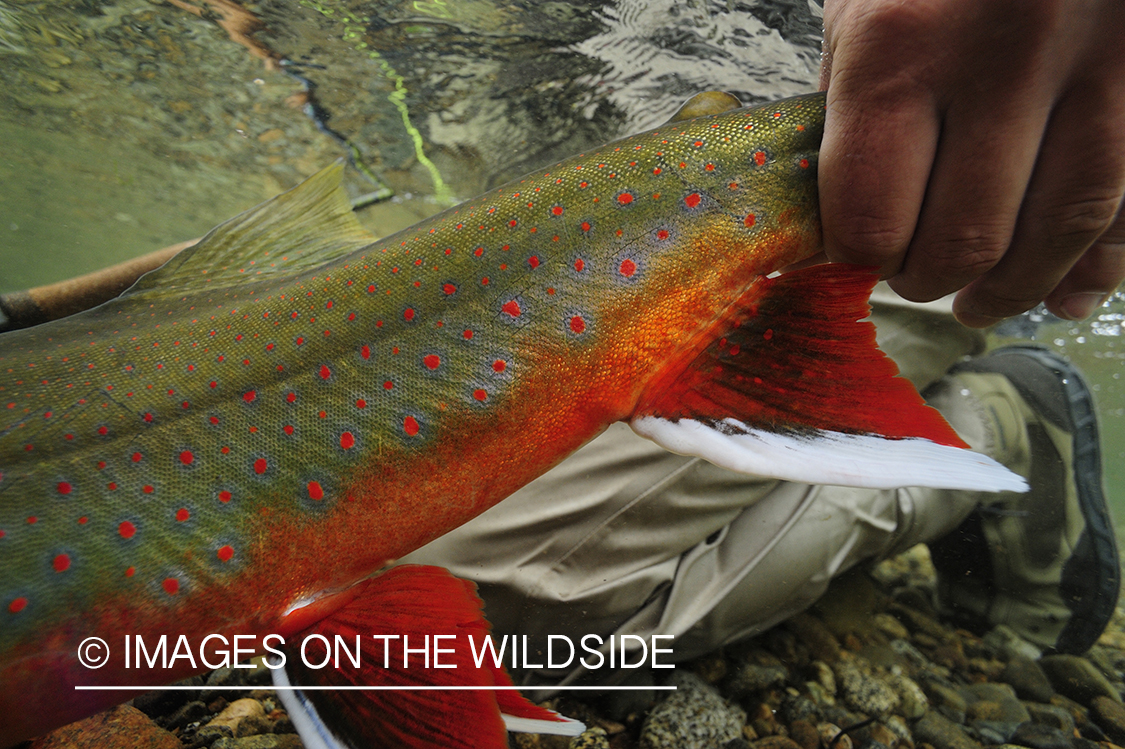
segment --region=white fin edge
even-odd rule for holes
[[[890,439],[872,435],[857,435],[826,431],[797,436],[754,429],[732,418],[724,419],[722,431],[698,421],[683,418],[675,422],[655,416],[641,416],[629,423],[635,432],[676,453],[701,457],[721,467],[743,473],[804,483],[887,489],[911,486],[962,490],[1027,492],[1029,487],[1024,479],[989,457],[964,449],[939,444],[920,438]]]
[[[560,721],[553,721],[510,716],[502,713],[501,716],[507,730],[515,732],[546,734],[566,736],[578,736],[586,730],[585,723],[559,715]]]
[[[284,668],[276,668],[271,670],[273,683],[278,688],[277,695],[284,706],[306,749],[350,749],[328,727],[321,719],[315,708],[307,699],[302,692],[292,690],[290,682]]]

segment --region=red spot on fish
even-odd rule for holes
[[[105,426],[101,426],[97,429],[97,433],[101,436],[106,436],[108,433],[108,428]]]
[[[193,453],[189,450],[185,450],[180,453],[179,457],[180,461],[184,465],[190,465],[194,462],[194,457]]]
[[[634,197],[631,193],[627,192],[621,192],[616,198],[617,202],[622,205],[627,205],[633,202]]]
[[[256,398],[256,393],[253,389],[243,394],[243,400],[247,403],[253,402]]]
[[[462,335],[465,340],[471,340],[473,337],[473,330],[464,330]]]
[[[773,336],[773,329],[767,329],[763,334],[764,340],[771,340]]]
[[[345,450],[350,449],[355,446],[355,437],[350,431],[344,431],[340,437],[340,447]]]
[[[411,416],[405,416],[403,423],[403,428],[407,435],[412,437],[417,435],[420,428],[418,422]]]
[[[492,367],[495,372],[500,373],[504,372],[507,368],[507,364],[503,359],[498,359],[493,362]]]
[[[652,170],[653,175],[659,175],[662,173],[662,169],[658,167],[657,167]]]
[[[371,354],[370,349],[368,345],[362,345],[360,349],[360,353],[361,357],[365,360],[369,359]]]
[[[556,205],[551,208],[551,213],[555,216],[561,216],[564,211],[563,207],[559,205]]]
[[[415,316],[416,312],[413,308],[407,308],[403,314],[404,319],[408,322],[413,320]]]
[[[229,545],[224,545],[217,550],[216,554],[219,560],[223,562],[227,562],[233,557],[233,548]]]
[[[591,224],[587,221],[583,221],[580,226],[581,230],[584,232],[589,232],[591,229]]]
[[[65,495],[71,493],[72,489],[72,486],[69,482],[63,481],[57,484],[57,489],[58,493]]]
[[[77,521],[80,525],[84,525],[88,523],[88,517],[86,516],[82,516]]]
[[[179,522],[183,522],[187,521],[190,517],[190,512],[185,508],[181,508],[176,512],[175,519]]]
[[[754,226],[756,222],[756,218],[754,214],[751,213],[746,216],[744,220],[744,224],[748,229]]]
[[[383,385],[384,389],[389,390],[393,389],[394,386],[392,381],[388,380],[383,383]]]
[[[126,539],[132,538],[136,533],[136,527],[131,521],[123,521],[118,528],[119,535]]]
[[[439,356],[434,354],[424,356],[423,361],[424,365],[430,370],[434,370],[440,365],[441,361]]]
[[[53,567],[56,573],[60,573],[65,571],[71,567],[71,560],[68,554],[63,553],[57,555],[53,560]]]
[[[538,257],[533,255],[528,260],[529,266],[533,269],[537,268],[540,264],[540,260]]]
[[[657,231],[656,235],[658,240],[664,240],[669,237],[669,233],[666,229],[662,229]]]
[[[687,196],[683,199],[688,208],[694,208],[698,206],[701,201],[701,196],[697,193],[692,193]]]
[[[291,436],[295,431],[293,425],[283,425],[282,431],[287,435]]]
[[[162,583],[162,586],[166,593],[170,595],[174,595],[178,593],[180,586],[179,581],[174,578],[165,578]]]
[[[134,576],[135,572],[135,567],[131,566],[126,569],[125,574],[126,577],[130,577]]]
[[[707,171],[714,171],[715,167],[713,163],[706,163],[703,168]]]
[[[227,503],[231,501],[232,497],[232,492],[225,490],[221,490],[218,495],[218,499],[223,503]]]
[[[286,396],[286,401],[289,403],[294,403],[297,397],[295,392],[289,391]]]
[[[487,399],[487,392],[483,389],[478,389],[473,390],[473,396],[475,400],[483,402]]]
[[[512,317],[518,317],[521,313],[521,309],[517,301],[513,299],[506,302],[502,305],[501,310],[505,313]]]
[[[740,351],[740,346],[736,344],[731,346],[729,350],[729,355],[733,356],[737,355]]]
[[[453,283],[447,283],[442,286],[442,291],[447,295],[451,295],[456,292],[457,288]]]
[[[330,369],[327,365],[322,364],[319,370],[319,375],[322,379],[326,380],[330,378],[332,373]]]
[[[753,154],[753,159],[756,165],[763,166],[766,162],[766,154],[762,151],[758,151]]]
[[[357,400],[355,406],[360,409],[366,409],[367,403],[363,398]]]
[[[143,458],[142,453],[138,452],[134,452],[131,457],[131,461],[134,463],[140,462]]]
[[[256,474],[260,475],[266,472],[268,465],[267,460],[263,458],[259,458],[255,460],[253,465],[253,469]]]
[[[11,601],[8,607],[10,613],[18,613],[25,609],[28,603],[28,599],[25,597],[18,597]]]
[[[580,334],[584,332],[586,328],[586,324],[583,318],[578,315],[570,317],[569,323],[569,327],[572,332],[576,334]]]
[[[142,491],[146,494],[150,494],[154,492],[154,487],[151,485],[145,484],[147,485],[142,486]]]
[[[584,269],[584,260],[580,258],[575,260],[574,267],[576,272],[582,272]]]
[[[628,278],[633,276],[636,271],[636,264],[632,259],[626,258],[620,263],[619,270],[622,275]]]
[[[799,166],[804,169],[809,167],[809,160],[807,159],[801,159],[799,163]]]
[[[218,425],[220,421],[219,417],[215,416],[210,416],[209,419],[209,423],[214,426],[214,425]]]

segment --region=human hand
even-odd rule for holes
[[[825,0],[825,56],[820,85],[828,90],[826,129],[819,162],[820,196],[827,254],[831,260],[878,265],[900,296],[926,302],[959,289],[954,312],[964,324],[980,328],[1045,301],[1054,314],[1074,320],[1089,316],[1125,277],[1125,4],[1121,0]]]

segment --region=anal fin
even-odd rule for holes
[[[860,321],[869,314],[867,300],[878,276],[868,268],[828,263],[757,281],[716,327],[698,355],[660,374],[644,395],[630,422],[635,431],[674,452],[698,455],[732,470],[795,481],[881,488],[913,486],[994,491],[1027,491],[1024,480],[988,457],[971,452],[937,411],[927,406],[908,380],[898,377],[897,365],[876,348],[874,325]]]
[[[470,749],[506,749],[507,730],[578,735],[584,730],[584,725],[532,704],[516,691],[504,668],[484,659],[478,669],[468,640],[473,637],[479,654],[484,651],[481,641],[489,630],[473,585],[437,567],[403,565],[359,584],[362,588],[348,605],[287,640],[285,669],[273,672],[280,696],[309,749],[442,747]],[[354,655],[358,643],[359,665],[345,652],[336,667],[310,668],[305,663],[317,664],[333,656],[338,640]],[[434,659],[444,667],[427,667],[428,659],[439,646],[443,652]],[[293,691],[291,684],[317,689]],[[434,635],[452,636],[437,644]],[[306,642],[303,659],[300,644]]]

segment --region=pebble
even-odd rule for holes
[[[1073,734],[1076,728],[1075,719],[1069,711],[1059,706],[1028,701],[1023,703],[1029,714],[1034,722],[1059,728],[1069,735]]]
[[[967,718],[975,720],[985,720],[1018,724],[1030,720],[1030,715],[1017,697],[1015,691],[1010,685],[997,683],[983,683],[964,686],[958,689],[958,693],[964,697],[967,705],[966,714]]]
[[[1096,696],[1091,702],[1091,715],[1093,719],[1109,738],[1119,745],[1125,744],[1125,708],[1122,704],[1104,696]]]
[[[919,720],[914,726],[913,735],[916,743],[923,742],[931,744],[936,749],[980,749],[980,744],[970,738],[960,726],[945,718],[935,711],[930,711]]]
[[[807,720],[799,719],[790,722],[789,727],[790,738],[802,749],[818,749],[820,742],[820,734],[812,723]]]
[[[728,687],[733,694],[738,695],[765,690],[773,686],[784,683],[789,677],[788,670],[783,666],[771,666],[748,663],[743,665],[731,679]]]
[[[296,734],[279,735],[275,734],[269,734],[236,738],[220,738],[211,745],[210,749],[304,749],[304,745]]]
[[[156,725],[146,714],[128,704],[119,706],[63,727],[45,736],[30,742],[26,749],[181,749],[181,743],[175,736]]]
[[[1011,738],[1010,742],[1034,749],[1073,749],[1072,738],[1061,730],[1051,726],[1028,722],[1020,725]]]
[[[1122,701],[1120,696],[1105,676],[1087,660],[1079,656],[1067,655],[1052,655],[1041,658],[1039,662],[1056,691],[1084,705],[1089,706],[1094,697],[1105,696],[1117,702]]]
[[[824,722],[815,727],[820,739],[820,744],[823,749],[852,749],[853,743],[850,736],[846,734],[841,734],[841,730],[839,726],[828,722]]]
[[[261,729],[256,731],[264,722],[268,731],[268,721],[265,717],[264,708],[258,700],[249,698],[242,698],[230,703],[222,712],[206,724],[203,728],[207,729],[219,727],[226,727],[230,729],[234,737],[239,737],[262,733]]]
[[[1049,679],[1040,665],[1034,660],[1022,655],[1014,655],[1008,662],[998,678],[1002,681],[1012,686],[1019,697],[1026,700],[1043,703],[1049,702],[1054,690]]]
[[[569,749],[610,749],[609,739],[606,730],[597,725],[589,728],[571,741]]]
[[[678,687],[668,698],[656,705],[648,715],[641,732],[640,745],[641,749],[712,749],[742,736],[742,726],[745,722],[745,713],[740,709],[729,706],[719,693],[693,674],[686,672],[678,672],[668,680]]]
[[[849,653],[842,653],[840,658],[834,665],[834,672],[840,695],[846,704],[858,711],[877,716],[885,716],[894,712],[901,702],[900,696],[888,685],[866,673],[860,664],[865,662]]]

